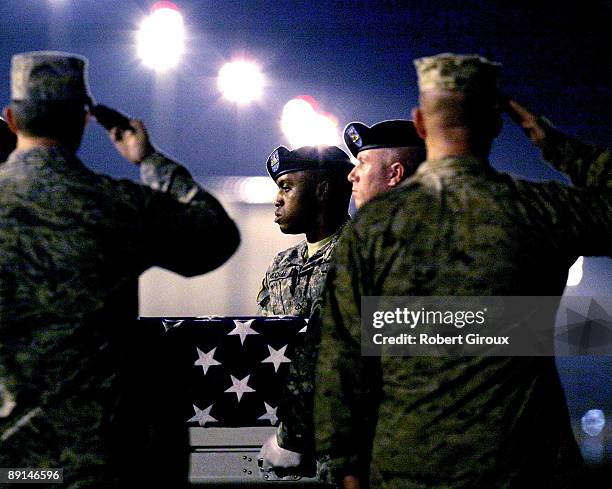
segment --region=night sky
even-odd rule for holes
[[[233,175],[265,175],[265,162],[272,149],[286,142],[278,124],[283,105],[291,98],[305,94],[315,97],[323,109],[337,116],[341,128],[354,119],[370,124],[386,118],[410,118],[410,109],[417,104],[416,77],[412,59],[441,52],[478,53],[503,64],[501,87],[537,112],[545,114],[564,131],[585,140],[609,146],[612,140],[611,2],[523,2],[456,1],[388,2],[344,1],[175,1],[184,15],[188,32],[187,51],[180,65],[170,73],[159,76],[141,64],[136,55],[135,32],[154,2],[122,0],[1,0],[0,5],[0,100],[5,105],[9,99],[9,68],[12,53],[53,48],[82,54],[90,59],[90,87],[95,99],[145,121],[155,143],[187,166],[198,177]],[[254,60],[262,67],[268,83],[262,101],[241,110],[221,98],[215,84],[219,67],[240,54]],[[558,174],[544,165],[522,134],[508,119],[490,157],[494,167],[531,179],[559,178]],[[115,153],[103,130],[93,122],[88,129],[79,155],[91,169],[120,177],[137,178],[137,171]],[[597,360],[563,364],[564,375],[575,380],[579,392],[590,392],[593,404],[606,403],[612,412],[609,380],[612,375],[611,361]],[[586,260],[584,294],[612,295],[610,259]],[[597,372],[600,380],[590,380],[593,372]]]
[[[479,53],[503,64],[502,87],[538,112],[542,112],[570,134],[605,145],[612,140],[609,36],[612,2],[536,2],[538,7],[503,6],[514,2],[459,2],[271,1],[177,1],[188,30],[187,52],[178,68],[161,76],[143,66],[136,55],[135,32],[154,2],[121,0],[2,0],[0,8],[0,71],[5,74],[0,85],[0,100],[8,100],[8,70],[13,52],[41,49],[58,49],[81,53],[90,59],[90,86],[96,100],[145,120],[156,143],[189,166],[195,175],[265,175],[265,159],[277,145],[286,144],[278,123],[284,102],[303,93],[317,98],[323,109],[336,115],[340,126],[357,119],[369,124],[384,119],[406,117],[417,103],[416,78],[412,59],[445,51]],[[216,86],[216,75],[224,62],[242,54],[260,63],[269,84],[260,103],[239,109],[221,98]],[[525,142],[521,133],[508,121],[491,157],[495,167],[533,178],[552,178],[556,174],[540,164],[536,152]],[[102,129],[90,125],[80,155],[90,167],[117,176],[135,177],[135,170],[120,160],[107,142]]]

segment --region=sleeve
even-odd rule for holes
[[[544,157],[554,168],[568,175],[575,188],[556,189],[548,198],[550,202],[555,202],[560,210],[561,221],[570,224],[565,228],[566,234],[560,238],[563,243],[571,242],[569,248],[573,250],[575,256],[611,256],[612,230],[612,153],[609,149],[587,144],[566,135],[557,129],[545,117],[539,117],[537,123],[543,131],[543,137],[538,144]]]
[[[278,415],[281,422],[277,431],[277,442],[282,448],[304,454],[306,460],[311,460],[314,452],[313,419],[312,421],[315,369],[318,344],[320,338],[318,324],[318,312],[313,312],[308,321],[308,325],[302,342],[296,344],[291,361],[288,365],[288,372],[284,382],[284,387],[279,405]]]
[[[544,158],[555,168],[569,176],[574,185],[580,187],[591,187],[612,188],[612,153],[610,149],[587,144],[566,135],[554,127],[550,121],[543,117],[538,117],[538,124],[544,132],[544,137],[539,144]]]
[[[612,256],[612,191],[606,188],[594,187],[579,188],[562,186],[560,183],[557,188],[553,187],[546,200],[557,209],[556,221],[551,224],[550,231],[550,238],[555,237],[560,245],[566,250],[570,250],[570,261],[574,261],[579,256]],[[557,235],[555,229],[560,229],[561,234]]]
[[[355,475],[366,481],[371,457],[372,441],[377,420],[381,391],[380,357],[365,357],[361,355],[361,298],[372,290],[368,283],[372,279],[366,264],[370,261],[361,257],[360,249],[366,249],[353,226],[348,224],[340,240],[333,263],[328,275],[323,301],[318,360],[316,367],[314,403],[314,425],[317,457],[329,457],[329,471],[333,482],[340,483],[345,475]]]
[[[144,159],[140,166],[141,182],[154,191],[145,193],[145,204],[144,227],[146,235],[144,246],[147,261],[185,276],[194,276],[213,270],[225,262],[236,250],[240,241],[239,231],[222,206],[214,197],[200,187],[185,168],[159,153],[155,153]]]

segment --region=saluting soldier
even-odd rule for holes
[[[18,139],[16,150],[0,168],[0,436],[0,467],[63,468],[64,487],[134,487],[160,481],[178,487],[186,480],[188,458],[179,447],[152,451],[159,439],[153,425],[172,417],[169,391],[161,378],[163,360],[147,349],[147,339],[133,336],[138,311],[137,282],[139,275],[152,266],[160,266],[187,276],[202,274],[223,264],[239,245],[239,231],[217,200],[197,185],[187,170],[152,148],[142,121],[130,120],[131,129],[111,131],[111,138],[120,153],[139,167],[143,186],[126,180],[117,180],[90,171],[76,156],[92,103],[86,81],[86,59],[69,53],[33,52],[13,56],[11,67],[11,104],[5,111],[6,120]],[[133,368],[140,369],[142,376],[134,378]],[[145,388],[156,386],[155,397]]]
[[[284,234],[305,234],[306,239],[299,244],[277,254],[265,275],[257,300],[262,315],[294,315],[309,318],[316,308],[342,227],[347,223],[351,188],[347,176],[353,167],[347,154],[336,146],[304,147],[291,151],[281,146],[270,155],[267,162],[268,172],[279,188],[275,201],[275,220]],[[304,348],[297,351],[289,367],[284,398],[279,409],[280,425],[276,436],[271,437],[264,445],[260,454],[262,466],[268,477],[286,477],[290,474],[313,475],[312,398],[314,376],[315,346],[318,341],[318,331],[308,328]],[[325,468],[319,464],[319,474]]]
[[[344,131],[344,141],[352,154],[359,162],[347,177],[352,184],[352,194],[357,209],[378,195],[396,187],[415,172],[419,164],[425,160],[425,147],[424,142],[417,133],[411,120],[387,120],[375,124],[370,127],[360,122],[352,122],[347,125]]]
[[[565,139],[565,155],[553,160],[580,188],[567,187],[557,182],[530,183],[493,170],[488,162],[491,145],[501,126],[500,107],[496,83],[499,66],[479,56],[443,54],[416,60],[421,106],[413,112],[414,124],[427,147],[427,159],[401,189],[380,196],[362,209],[342,234],[324,294],[322,335],[316,381],[315,418],[317,454],[330,454],[329,465],[333,480],[350,487],[413,488],[424,487],[471,488],[576,487],[582,459],[572,433],[564,396],[552,357],[361,357],[361,296],[524,296],[562,296],[569,267],[579,255],[612,255],[612,188],[609,153]],[[535,122],[514,103],[515,118],[533,136]]]

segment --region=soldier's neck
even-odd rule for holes
[[[19,134],[18,137],[16,150],[21,151],[25,151],[37,148],[59,147],[60,143],[52,138],[42,137],[35,137]]]
[[[346,220],[346,216],[340,218],[336,218],[332,220],[319,222],[310,231],[306,232],[306,240],[310,243],[315,243],[324,239],[332,235],[337,232]]]
[[[471,155],[487,160],[491,149],[492,140],[488,139],[477,140],[467,132],[454,130],[441,131],[439,134],[430,134],[426,139],[427,159],[432,161],[446,158]]]

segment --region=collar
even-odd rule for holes
[[[6,161],[7,164],[22,162],[28,163],[33,162],[40,164],[40,162],[54,166],[53,164],[65,165],[66,163],[82,165],[79,159],[74,154],[60,146],[39,146],[24,150],[16,150],[11,153]]]
[[[415,176],[424,176],[430,174],[443,172],[462,173],[480,173],[491,169],[488,160],[471,155],[463,155],[449,157],[436,160],[427,160],[420,165],[417,169]]]
[[[307,250],[307,257],[313,256],[315,253],[321,249],[330,242],[331,242],[334,237],[335,233],[319,241],[314,243],[306,242]]]
[[[350,215],[347,215],[344,221],[335,232],[331,235],[315,243],[308,243],[306,240],[302,243],[306,243],[305,244],[302,254],[304,261],[308,260],[312,257],[320,252],[325,251],[330,249],[332,244],[338,240],[341,233],[343,229],[346,225],[351,219]],[[317,248],[312,251],[310,250],[314,247]]]

